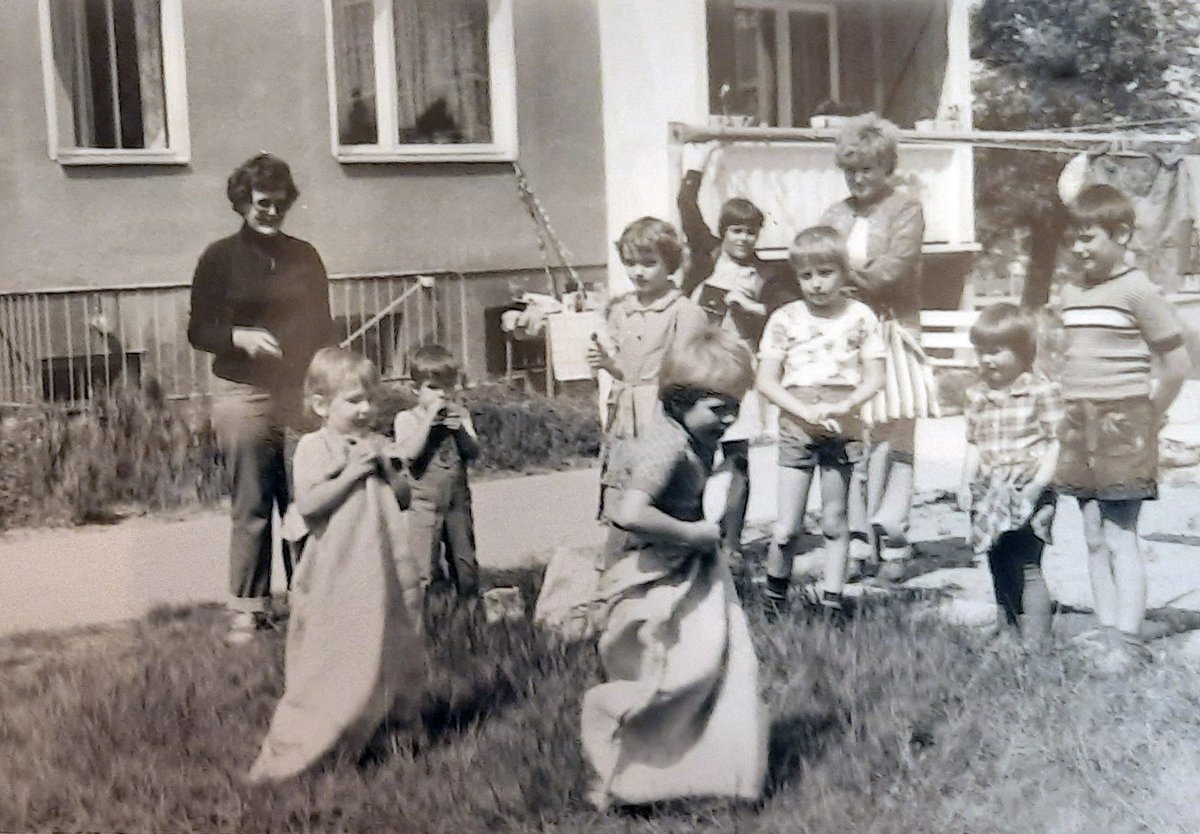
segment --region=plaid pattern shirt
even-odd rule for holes
[[[1006,388],[993,389],[982,383],[968,389],[964,410],[967,426],[967,441],[978,449],[981,472],[1003,473],[1009,478],[1025,482],[1032,480],[1047,445],[1057,439],[1058,426],[1063,417],[1063,405],[1058,384],[1043,376],[1026,370]]]
[[[1023,493],[1023,487],[1031,481],[1049,444],[1056,440],[1058,425],[1063,417],[1063,406],[1058,385],[1046,378],[1027,371],[1018,376],[1009,387],[997,390],[981,384],[968,389],[964,411],[967,423],[967,439],[979,452],[979,469],[972,485],[971,540],[975,553],[986,554],[1002,534],[1028,524],[1039,538],[1049,543],[1054,514],[1054,496],[1048,491],[1032,502]]]

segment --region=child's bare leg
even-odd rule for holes
[[[1102,519],[1103,531],[1111,556],[1111,573],[1115,587],[1115,626],[1123,633],[1136,636],[1140,634],[1141,626],[1145,617],[1147,601],[1147,579],[1144,561],[1137,533],[1137,525],[1141,504],[1141,500],[1097,501]]]
[[[888,461],[890,449],[890,444],[885,441],[872,443],[869,448],[868,456],[862,465],[865,466],[865,486],[864,495],[868,526],[871,519],[879,513],[888,479]]]
[[[723,444],[725,458],[729,465],[731,477],[725,508],[721,520],[722,546],[726,551],[740,552],[742,535],[749,503],[749,441],[732,441]]]
[[[821,468],[822,531],[825,541],[825,557],[823,591],[833,594],[841,594],[845,585],[850,536],[850,531],[847,516],[847,505],[853,470],[852,465]]]
[[[802,527],[808,494],[813,474],[813,470],[779,466],[777,491],[778,501],[778,515],[773,527],[771,543],[768,550],[766,566],[769,596],[786,598],[786,589],[791,577],[796,538]]]
[[[1094,499],[1081,501],[1085,542],[1087,547],[1089,576],[1096,616],[1101,626],[1116,627],[1118,618],[1117,592],[1114,578],[1113,561],[1108,539],[1105,534],[1100,502]]]

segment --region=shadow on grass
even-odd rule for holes
[[[828,712],[809,712],[781,716],[772,721],[770,729],[768,755],[768,769],[765,792],[768,799],[784,788],[792,788],[801,780],[804,762],[814,760],[845,732],[844,722],[835,714]]]

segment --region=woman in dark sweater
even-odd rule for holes
[[[266,624],[270,591],[273,508],[282,516],[290,499],[285,452],[286,432],[301,425],[303,378],[315,350],[334,341],[325,268],[313,246],[279,231],[299,193],[284,160],[262,153],[239,166],[228,178],[227,195],[233,208],[245,221],[237,233],[212,243],[201,256],[193,278],[188,336],[194,348],[213,354],[213,422],[231,482],[231,513],[230,578],[232,622],[230,643],[248,643],[256,629]],[[285,544],[284,562],[290,583],[291,559]]]

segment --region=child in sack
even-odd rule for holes
[[[285,658],[285,689],[248,779],[252,782],[283,780],[305,771],[340,742],[352,749],[364,746],[402,695],[414,707],[423,687],[426,651],[418,630],[420,587],[417,566],[408,551],[407,486],[383,437],[372,432],[377,371],[367,358],[340,348],[322,348],[313,358],[304,384],[310,409],[322,420],[321,428],[300,438],[294,457],[295,499],[284,522],[285,536],[304,542],[294,579]]]
[[[581,726],[584,751],[599,777],[589,798],[598,807],[641,804],[678,798],[718,796],[756,800],[761,796],[766,768],[768,715],[758,695],[757,658],[726,560],[718,553],[719,527],[703,517],[703,492],[722,433],[737,417],[740,400],[752,382],[751,354],[734,334],[714,328],[674,342],[662,362],[660,389],[665,416],[657,424],[618,449],[611,463],[610,535],[598,591],[608,616],[598,646],[606,680],[584,695]]]

